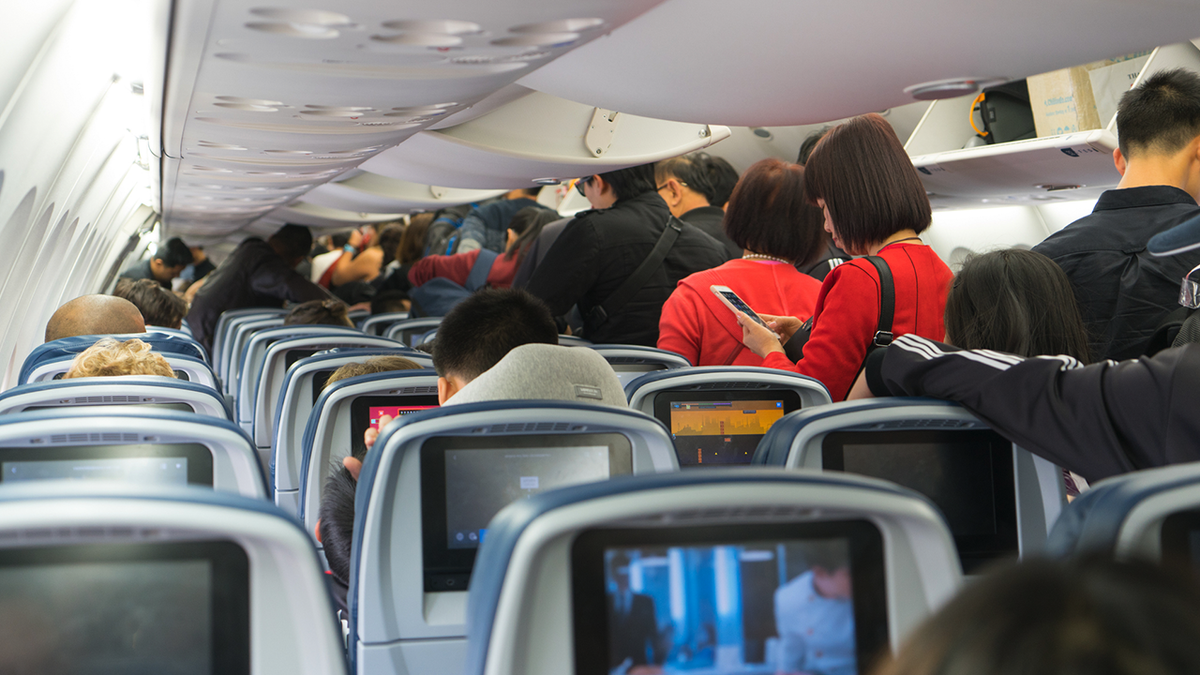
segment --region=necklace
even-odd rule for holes
[[[791,264],[790,261],[777,257],[761,254],[745,254],[742,259],[753,259],[768,260],[786,264]]]
[[[920,236],[912,236],[914,237],[909,237],[895,240],[887,242],[884,246],[890,245],[896,243],[913,240],[920,240]]]

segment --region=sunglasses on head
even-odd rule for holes
[[[592,176],[588,176],[583,178],[578,179],[575,184],[575,188],[581,196],[587,197],[586,196],[584,189],[587,184],[590,183],[593,177]]]

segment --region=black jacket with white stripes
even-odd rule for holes
[[[887,350],[876,350],[867,364],[867,380],[874,395],[926,396],[957,402],[977,415],[1009,440],[1085,478],[1090,482],[1134,470],[1200,460],[1200,343],[1166,350],[1152,357],[1120,362],[1107,361],[1086,366],[1067,356],[1024,358],[986,350],[962,350],[908,334],[896,340]]]

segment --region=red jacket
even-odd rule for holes
[[[766,314],[795,316],[805,321],[813,312],[822,283],[796,270],[792,265],[768,261],[734,259],[716,268],[695,273],[681,280],[662,308],[659,327],[658,348],[678,353],[696,365],[733,365],[762,366],[764,360],[742,346],[742,330],[737,324],[735,315],[709,290],[711,285],[727,285],[754,310]]]
[[[460,285],[464,285],[479,255],[480,249],[464,253],[451,255],[435,255],[427,256],[415,263],[409,272],[408,277],[413,286],[419,286],[436,277],[446,278]],[[506,288],[510,287],[521,262],[515,254],[510,260],[501,252],[494,262],[487,278],[487,286],[493,288]]]
[[[820,290],[811,337],[804,347],[804,359],[794,364],[783,354],[771,353],[763,361],[764,366],[794,371],[817,379],[825,385],[834,401],[844,400],[853,384],[878,325],[879,303],[879,277],[874,267],[866,260],[858,259],[839,265],[828,274]],[[946,300],[953,274],[931,248],[923,245],[896,242],[885,247],[878,253],[889,265],[895,284],[895,309],[892,332],[897,336],[910,333],[938,341],[944,340],[944,314]]]

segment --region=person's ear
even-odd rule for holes
[[[343,465],[348,471],[352,477],[356,481],[358,480],[363,465],[362,461],[352,456],[347,456],[342,461]]]
[[[1115,168],[1121,176],[1124,176],[1127,166],[1126,159],[1119,148],[1113,150],[1113,156]]]
[[[443,405],[468,383],[451,374],[445,377],[439,376],[438,381],[438,391],[439,405]]]

